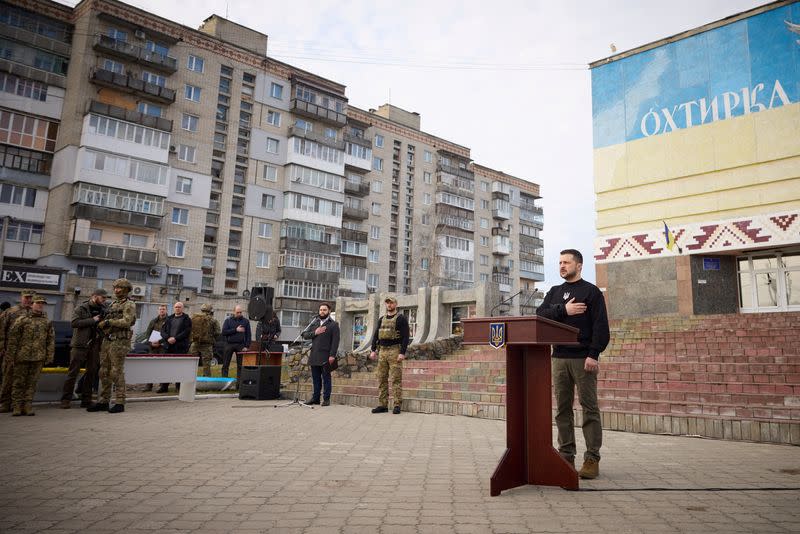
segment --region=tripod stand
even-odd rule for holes
[[[300,400],[299,391],[302,372],[304,365],[301,358],[299,364],[299,370],[297,376],[294,400],[287,403],[279,404],[275,405],[276,408],[296,405],[312,409],[315,408]],[[297,354],[303,351],[303,342],[299,345],[289,349],[288,354]],[[314,323],[314,319],[309,324],[289,345],[295,345],[302,335],[302,332],[304,332]]]

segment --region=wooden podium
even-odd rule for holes
[[[247,366],[272,365],[282,366],[282,352],[264,352],[256,350],[257,351],[244,351],[240,352],[241,356],[241,366]]]
[[[501,491],[528,484],[555,486],[578,491],[578,473],[558,452],[552,444],[551,345],[577,345],[578,329],[553,321],[536,316],[518,317],[491,317],[462,319],[464,331],[463,345],[497,345],[500,341],[496,334],[493,343],[490,337],[493,325],[504,324],[506,356],[506,401],[507,447],[491,478],[490,496],[498,496]]]

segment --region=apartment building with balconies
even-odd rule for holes
[[[38,79],[62,81],[44,97],[32,89],[39,101],[35,120],[45,121],[65,117],[54,127],[34,124],[34,130],[44,132],[37,154],[18,164],[38,171],[36,194],[0,190],[0,206],[6,197],[36,204],[30,212],[52,229],[29,259],[69,272],[63,293],[128,276],[137,288],[135,298],[143,305],[179,299],[210,301],[226,311],[245,301],[251,288],[265,284],[275,288],[274,305],[284,327],[284,337],[293,338],[316,312],[319,302],[342,296],[365,298],[376,290],[410,294],[427,285],[469,288],[483,284],[496,285],[498,300],[538,279],[520,261],[527,245],[520,243],[520,203],[538,199],[537,186],[472,163],[469,148],[421,131],[419,115],[388,104],[367,112],[350,105],[343,85],[267,57],[267,36],[214,15],[195,30],[114,0],[85,0],[72,9],[44,0],[12,0],[10,6],[33,17],[60,12],[69,49],[54,43],[47,49],[63,54],[62,73],[41,72]],[[4,164],[0,178],[19,170]],[[7,153],[26,147],[2,145]],[[9,113],[32,113],[22,106]]]

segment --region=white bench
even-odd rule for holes
[[[140,354],[130,354],[126,356],[124,371],[126,384],[178,382],[181,384],[180,391],[178,395],[179,400],[191,402],[195,400],[197,381],[198,357],[190,355]]]

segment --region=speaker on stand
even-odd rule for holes
[[[281,365],[258,365],[254,366],[243,366],[239,388],[239,398],[259,400],[272,399],[278,399],[280,395]],[[259,322],[257,332],[263,332],[269,322],[273,317],[273,308],[274,288],[267,286],[259,286],[251,288],[247,310],[249,320]],[[268,352],[268,345],[262,337],[258,335],[257,340],[259,344],[259,353]]]

